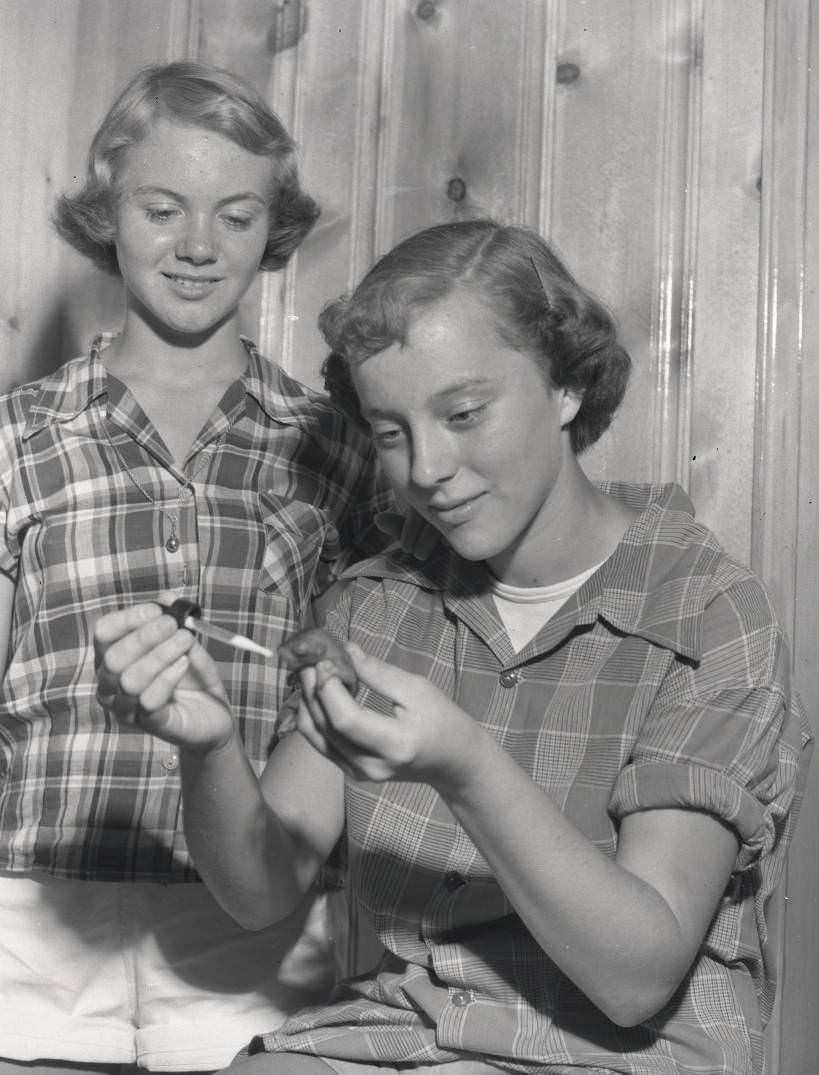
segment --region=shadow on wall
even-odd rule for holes
[[[122,285],[118,278],[103,273],[92,266],[83,266],[79,273],[72,273],[71,278],[55,294],[52,300],[44,306],[25,352],[21,380],[28,381],[38,379],[51,373],[68,360],[86,352],[92,340],[99,332],[117,330],[121,325],[123,317]],[[15,386],[10,384],[0,385],[1,391]]]

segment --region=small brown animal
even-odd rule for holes
[[[344,646],[337,640],[322,628],[312,628],[298,632],[278,647],[278,656],[294,673],[303,668],[316,665],[321,662],[330,666],[319,670],[317,677],[319,687],[335,675],[347,686],[351,693],[356,693],[358,681],[354,667]]]
[[[321,628],[310,628],[294,634],[278,647],[278,654],[283,663],[291,670],[288,682],[295,683],[299,669],[322,664],[317,671],[317,686],[321,686],[334,676],[338,677],[353,695],[358,690],[358,678],[349,656],[343,644]],[[277,730],[280,735],[295,729],[299,695],[293,694],[288,697],[280,708]]]

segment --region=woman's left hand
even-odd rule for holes
[[[392,701],[392,714],[388,715],[360,707],[336,676],[317,689],[315,668],[306,669],[301,673],[302,693],[297,724],[298,730],[318,751],[335,762],[353,779],[381,782],[394,779],[428,783],[441,789],[451,782],[457,782],[469,774],[468,750],[486,736],[473,719],[423,676],[410,673],[366,654],[355,643],[348,643],[347,648],[360,682]]]

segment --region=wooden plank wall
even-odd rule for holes
[[[636,365],[630,396],[609,437],[587,457],[592,475],[681,481],[691,491],[700,513],[736,555],[751,562],[769,583],[793,639],[796,681],[817,723],[819,696],[812,649],[819,632],[817,492],[819,461],[816,289],[819,285],[819,176],[817,17],[805,0],[335,0],[0,0],[0,137],[4,150],[0,167],[0,388],[40,374],[81,350],[95,330],[117,324],[119,288],[60,244],[47,223],[53,196],[81,175],[86,145],[116,87],[142,63],[198,55],[241,72],[263,92],[300,142],[304,183],[324,206],[322,220],[285,273],[263,278],[245,303],[246,328],[270,355],[305,380],[316,384],[323,350],[314,322],[323,301],[352,285],[373,259],[404,235],[428,223],[482,214],[539,228],[551,238],[580,276],[615,310]],[[812,921],[819,899],[815,828],[819,815],[819,763],[815,765],[789,871],[786,912],[778,918],[786,968],[780,1008],[770,1036],[774,1070],[784,1075],[814,1075],[819,1047],[819,932]]]

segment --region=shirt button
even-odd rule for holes
[[[506,670],[500,673],[499,680],[500,684],[505,688],[510,688],[516,685],[522,678],[522,673],[520,669],[512,669],[510,670]]]
[[[162,766],[169,772],[174,772],[179,766],[179,757],[177,753],[173,753],[165,756],[162,760]]]
[[[451,996],[451,1002],[453,1006],[460,1007],[465,1007],[471,1003],[471,995],[466,991],[454,991]]]
[[[455,891],[467,883],[464,878],[458,871],[449,871],[444,878],[444,887],[450,891]]]

